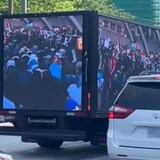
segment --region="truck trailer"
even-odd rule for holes
[[[0,61],[1,74],[0,111],[0,122],[9,122],[13,125],[0,127],[0,135],[4,135],[21,136],[22,142],[33,142],[38,144],[42,147],[48,147],[57,148],[61,146],[64,141],[78,141],[91,142],[92,145],[97,145],[106,142],[106,135],[108,127],[108,110],[123,87],[130,76],[137,75],[145,71],[154,71],[158,72],[160,69],[160,28],[139,23],[102,14],[95,11],[70,11],[66,12],[42,13],[4,15],[0,17],[0,54],[2,61]]]

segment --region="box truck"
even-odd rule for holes
[[[57,148],[61,146],[64,141],[77,141],[82,140],[86,142],[90,141],[93,146],[101,143],[105,143],[108,124],[108,117],[107,112],[110,107],[130,76],[139,74],[144,71],[160,71],[160,32],[159,28],[129,21],[122,19],[101,14],[95,11],[73,11],[71,12],[63,12],[49,13],[4,15],[0,17],[0,53],[1,58],[0,65],[1,70],[0,117],[0,122],[10,122],[14,125],[0,127],[0,135],[6,135],[21,136],[23,142],[33,142],[37,143],[42,147],[48,147]]]

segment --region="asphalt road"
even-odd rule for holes
[[[0,136],[0,150],[9,154],[13,156],[14,160],[110,160],[107,155],[106,147],[92,147],[89,143],[81,142],[65,142],[60,149],[56,150],[50,149],[45,149],[38,146],[37,144],[33,143],[22,143],[20,137],[8,136]]]

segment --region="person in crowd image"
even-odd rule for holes
[[[45,17],[46,24],[42,23],[42,19],[40,18],[12,19],[6,19],[4,27],[4,93],[3,108],[18,109],[38,109],[71,110],[69,111],[81,110],[81,106],[82,68],[82,32],[77,29],[74,24],[72,24],[68,19],[68,24],[63,24],[63,19],[61,23],[59,19],[52,18],[58,23],[62,24],[58,26]],[[68,15],[64,18],[69,19]]]
[[[118,29],[111,28],[112,25],[105,26],[101,26],[101,30],[102,32],[101,37],[99,37],[98,49],[99,53],[98,79],[98,90],[99,92],[98,97],[99,109],[106,109],[112,105],[120,91],[126,83],[127,79],[131,76],[138,75],[144,71],[160,71],[160,48],[153,52],[153,50],[159,45],[156,40],[152,40],[152,44],[148,44],[150,43],[149,37],[145,36],[147,45],[150,47],[149,54],[143,45],[141,36],[137,37],[137,33],[132,32],[133,39],[132,41],[128,34],[124,34],[124,30],[126,30],[121,21],[122,29],[123,33],[119,33]],[[106,19],[105,24],[109,24],[113,23],[115,27],[116,23],[109,20],[111,19]],[[141,28],[143,32],[146,32],[145,28]],[[134,30],[136,30],[136,25],[134,25]],[[117,26],[119,25],[117,22]]]
[[[15,92],[17,89],[17,72],[16,65],[14,60],[8,60],[6,64],[4,79],[5,83],[4,82],[4,87],[5,95],[8,95],[6,96],[8,97],[5,96],[5,100],[6,99],[8,98],[10,101],[15,103],[15,104],[19,103],[16,101],[18,101],[17,94],[15,94]],[[7,105],[6,107],[8,107]]]

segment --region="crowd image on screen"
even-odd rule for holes
[[[82,72],[82,30],[78,29],[82,27],[82,16],[72,16],[72,20],[69,16],[61,16],[57,17],[42,17],[11,19],[5,19],[4,24],[4,84],[3,109],[27,109],[60,110],[77,111],[83,109],[81,108]]]
[[[160,43],[156,35],[155,29],[147,27],[141,26],[138,29],[138,26],[132,23],[124,24],[124,22],[108,19],[110,18],[100,18],[99,25],[99,42],[98,46],[99,52],[98,78],[98,105],[101,110],[105,110],[111,106],[115,100],[117,96],[123,87],[126,83],[127,79],[131,76],[138,75],[144,71],[155,71],[160,72]],[[127,29],[128,26],[129,32]],[[132,35],[132,40],[131,38]]]

